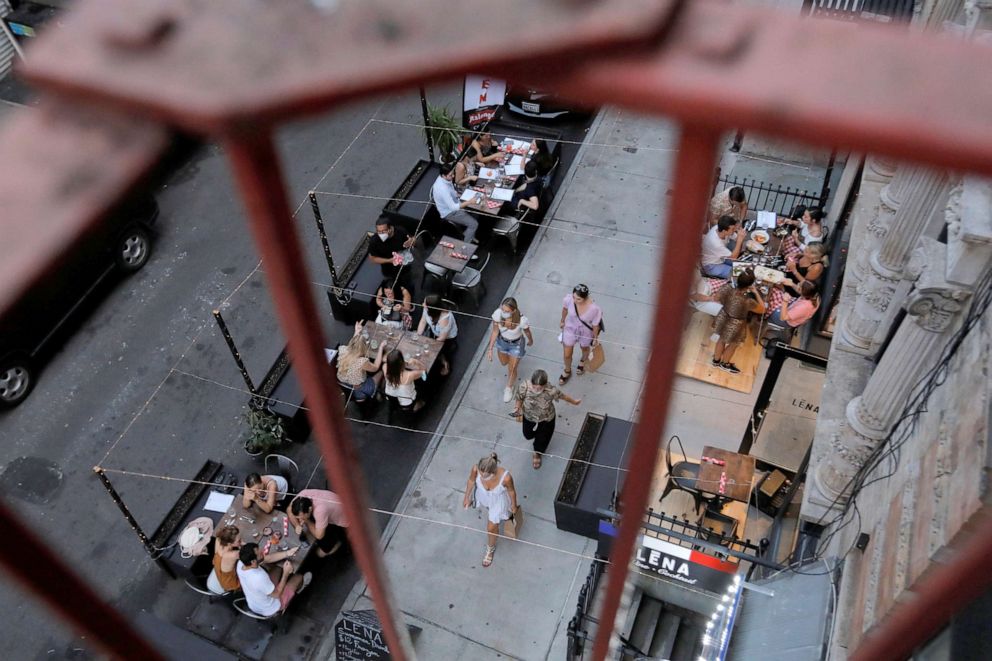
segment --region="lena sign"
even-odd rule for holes
[[[466,76],[464,80],[463,103],[463,125],[468,128],[478,128],[493,119],[498,109],[504,102],[506,91],[506,81],[485,76],[471,74]]]
[[[714,557],[652,537],[644,536],[635,556],[635,564],[639,569],[652,572],[670,581],[716,593],[724,592],[731,583],[738,568],[737,564],[722,561]]]

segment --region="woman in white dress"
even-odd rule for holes
[[[517,497],[512,477],[507,469],[499,467],[497,453],[492,453],[472,466],[466,487],[462,506],[467,509],[472,505],[473,493],[476,506],[486,508],[488,515],[487,529],[488,535],[486,548],[482,566],[487,568],[492,564],[501,523],[512,518],[518,511]]]

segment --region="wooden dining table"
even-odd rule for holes
[[[477,244],[466,243],[462,240],[443,235],[426,259],[426,262],[443,268],[452,273],[462,273],[478,248]],[[453,254],[459,254],[464,257],[457,257]]]
[[[413,331],[401,329],[373,322],[365,323],[364,331],[368,333],[369,339],[369,358],[374,359],[381,344],[385,344],[384,356],[394,349],[399,349],[403,355],[405,360],[418,359],[424,366],[425,371],[430,372],[442,350],[444,343],[438,340],[421,335]]]
[[[708,446],[703,447],[698,478],[698,490],[721,498],[747,503],[750,497],[755,470],[755,459],[751,456]],[[715,463],[711,460],[724,463]]]
[[[506,164],[515,156],[522,156],[521,170],[531,158],[530,146],[523,147],[514,142],[511,146],[507,141],[507,137],[497,145],[502,156],[500,162],[493,167],[480,168],[495,170],[497,176],[493,179],[484,179],[480,177],[475,184],[467,189],[475,191],[478,195],[465,207],[470,211],[491,216],[500,216],[508,201],[493,199],[493,192],[497,187],[512,190],[518,185],[523,175],[506,175]]]
[[[264,553],[274,553],[299,547],[297,553],[289,558],[294,571],[298,571],[314,546],[299,537],[295,529],[289,521],[286,513],[278,510],[266,513],[253,503],[247,508],[243,507],[241,489],[237,489],[233,503],[217,524],[217,529],[228,525],[237,526],[243,543],[257,543]],[[266,528],[270,529],[269,534],[265,534]]]

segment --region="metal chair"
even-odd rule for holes
[[[665,488],[658,502],[662,501],[674,489],[679,489],[693,496],[696,512],[698,513],[703,504],[704,500],[710,500],[703,496],[697,487],[700,468],[700,464],[688,461],[680,439],[677,435],[673,435],[666,446],[665,459],[668,472],[668,477]],[[683,459],[673,464],[672,459],[672,442],[677,442]]]
[[[282,610],[276,612],[275,614],[267,616],[263,616],[256,613],[249,608],[245,597],[236,598],[232,603],[232,605],[236,611],[243,615],[256,620],[275,622],[283,612]]]
[[[299,467],[296,462],[284,455],[278,454],[270,454],[265,457],[264,464],[266,473],[270,474],[275,473],[283,476],[289,484],[291,490],[296,478],[299,473]]]
[[[220,588],[219,584],[216,580],[216,576],[212,567],[210,571],[206,576],[192,576],[184,579],[185,585],[191,590],[199,594],[207,597],[209,603],[232,596],[241,591],[239,590],[223,591],[218,591],[210,587],[211,582],[209,578],[213,577],[217,587]]]
[[[479,306],[479,298],[475,291],[480,288],[484,295],[486,290],[482,278],[482,273],[490,261],[492,255],[490,252],[482,265],[477,269],[466,266],[462,272],[455,275],[451,283],[451,289],[454,291],[466,291],[471,293],[475,307]]]
[[[492,235],[495,237],[504,237],[508,239],[512,254],[516,255],[519,234],[522,224],[529,214],[529,210],[527,210],[520,216],[505,216],[498,218],[492,229]]]

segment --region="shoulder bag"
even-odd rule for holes
[[[586,363],[586,370],[591,373],[595,372],[605,363],[605,352],[601,343],[597,340],[596,344],[590,348],[589,357]],[[573,309],[579,321],[591,331],[594,331],[593,327],[582,319],[573,302]],[[602,315],[599,324],[600,333],[605,332],[605,326]]]

